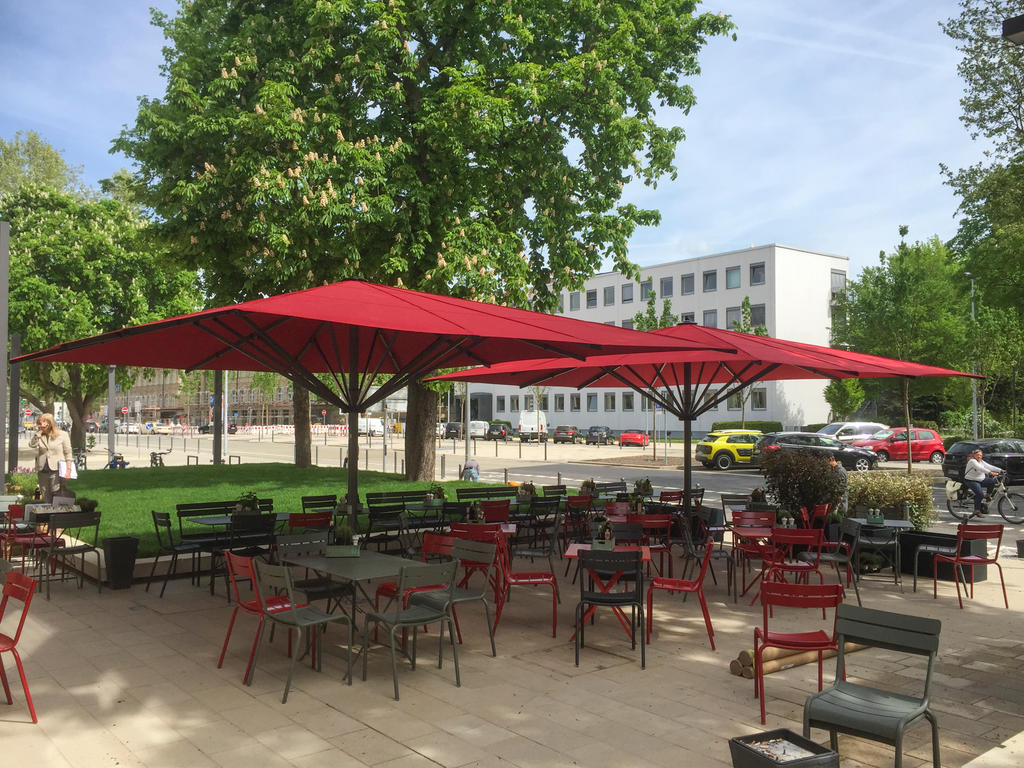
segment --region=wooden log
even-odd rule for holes
[[[743,665],[741,663],[738,659],[735,659],[730,662],[730,673],[737,676],[741,676],[742,674]]]
[[[809,663],[816,663],[818,658],[818,651],[805,651],[763,662],[764,675]],[[866,647],[853,643],[847,643],[845,650],[847,654],[862,649]],[[829,659],[836,656],[838,652],[831,650],[822,652],[822,659]]]
[[[793,655],[802,652],[797,650],[770,647],[763,650],[761,659],[765,662]],[[745,649],[739,653],[738,659],[743,666],[754,666],[754,653],[753,649]]]

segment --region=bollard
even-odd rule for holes
[[[519,447],[519,457],[521,460],[522,456],[522,438],[520,438]]]
[[[547,453],[548,447],[548,445],[547,440],[543,440],[544,456],[544,460],[547,461],[548,457]],[[538,439],[540,439],[539,436]]]
[[[498,456],[498,442],[496,439],[494,442],[495,454],[496,459]]]
[[[382,467],[381,471],[386,474],[386,452],[382,452]]]
[[[405,464],[405,460],[404,458],[402,459],[401,470],[403,475],[405,475],[406,471]]]
[[[344,449],[342,446],[339,446],[339,467],[345,466]]]
[[[445,478],[445,458],[446,458],[445,454],[441,454],[441,468],[440,470],[442,480]]]
[[[315,466],[319,466],[319,446],[314,446],[314,464]]]
[[[508,485],[509,480],[508,469],[506,466],[503,473],[504,475],[504,481],[505,485]]]
[[[369,449],[367,448],[368,449],[364,449],[364,459],[362,465],[362,466],[367,467],[368,467],[368,455]]]
[[[562,485],[562,477],[560,472],[558,472],[556,477],[557,479],[556,485]]]

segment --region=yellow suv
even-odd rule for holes
[[[751,461],[754,445],[763,434],[757,430],[733,429],[726,429],[709,433],[705,438],[697,443],[696,450],[696,458],[707,468],[716,467],[723,470],[729,469],[736,463],[747,464]]]

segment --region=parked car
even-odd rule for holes
[[[879,461],[907,460],[907,429],[903,427],[894,427],[878,431],[868,439],[854,441],[852,445],[871,449],[877,454]],[[942,439],[938,433],[930,429],[913,428],[911,436],[911,455],[913,461],[929,461],[934,464],[942,463],[945,451]]]
[[[983,459],[991,464],[1007,470],[1007,485],[1024,485],[1024,439],[1014,438],[991,438],[956,442],[946,451],[942,464],[942,472],[945,477],[959,482],[963,481],[963,472],[969,453],[980,447],[983,453]]]
[[[486,437],[489,426],[489,422],[480,420],[472,420],[469,425],[470,437],[476,439],[482,439]]]
[[[873,422],[833,422],[818,430],[818,434],[822,434],[833,438],[845,443],[851,443],[857,440],[868,439],[877,432],[889,428],[884,424]]]
[[[553,435],[553,439],[554,443],[576,443],[583,442],[585,436],[578,427],[570,425],[560,425],[555,428]]]
[[[447,439],[461,439],[463,435],[463,425],[459,422],[450,422],[446,424],[444,437]]]
[[[634,445],[644,447],[649,446],[650,439],[646,432],[638,430],[627,430],[620,433],[618,440],[620,445]]]
[[[762,434],[759,430],[727,429],[709,433],[703,440],[697,443],[695,453],[697,459],[707,468],[716,467],[723,470],[728,470],[735,464],[750,464],[755,444]]]
[[[498,440],[507,441],[510,437],[508,425],[501,423],[491,423],[488,428],[484,437],[487,440]]]
[[[196,429],[199,434],[211,434],[213,431],[213,425],[211,422],[210,424],[200,425]],[[227,428],[227,434],[233,434],[237,433],[237,425],[233,424],[229,424]]]
[[[815,433],[793,432],[766,433],[756,444],[751,459],[751,465],[759,465],[761,456],[765,452],[776,450],[798,450],[824,456],[834,456],[847,469],[854,469],[858,471],[868,471],[876,466],[879,457],[869,449],[847,445],[829,437]]]
[[[586,436],[585,441],[586,445],[595,444],[593,445],[614,443],[615,439],[610,428],[606,426],[591,426],[588,430]]]
[[[130,423],[121,423],[115,427],[115,432],[118,434],[140,434],[140,428],[138,422],[132,422]]]

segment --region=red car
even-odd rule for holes
[[[892,460],[907,460],[907,429],[903,427],[893,427],[878,431],[868,439],[852,442],[854,446],[868,448],[874,451],[882,462]],[[912,428],[911,445],[912,461],[929,461],[934,464],[941,464],[945,454],[942,438],[935,430],[921,428]]]
[[[634,445],[644,447],[649,446],[650,438],[646,433],[641,431],[624,431],[619,436],[619,445]]]

